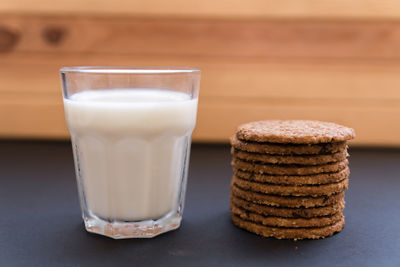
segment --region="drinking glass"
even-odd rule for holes
[[[83,219],[87,231],[111,237],[116,239],[129,238],[152,237],[179,227],[181,222],[184,204],[192,132],[195,126],[200,80],[200,70],[191,68],[125,67],[65,67],[60,70],[61,74],[66,121],[71,137],[77,182]]]

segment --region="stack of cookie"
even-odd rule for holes
[[[237,132],[231,139],[232,151],[232,162],[234,174],[231,186],[231,201],[232,221],[239,227],[266,237],[273,237],[281,239],[315,239],[327,237],[341,231],[344,225],[344,191],[348,186],[348,177],[350,172],[348,166],[347,141],[355,137],[353,129],[331,123],[315,121],[275,121],[253,122],[239,126]]]

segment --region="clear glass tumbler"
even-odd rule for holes
[[[200,71],[196,69],[184,68],[92,67],[65,67],[60,70],[62,79],[64,106],[67,125],[71,135],[77,181],[83,218],[87,231],[118,239],[123,238],[152,237],[165,232],[176,229],[180,226],[184,204],[192,132],[195,126],[200,79]]]

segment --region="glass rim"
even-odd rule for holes
[[[62,73],[71,73],[71,72],[75,73],[96,74],[180,74],[195,73],[199,73],[202,71],[199,69],[187,67],[164,67],[142,66],[73,66],[71,67],[63,67],[58,70]]]

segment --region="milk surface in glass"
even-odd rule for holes
[[[76,168],[81,193],[90,213],[104,220],[135,221],[160,218],[177,208],[181,185],[185,170],[184,166],[188,149],[190,145],[190,137],[195,125],[197,106],[197,100],[184,93],[162,90],[136,89],[113,89],[109,90],[93,90],[76,93],[64,100],[67,124],[71,134],[74,152]]]

